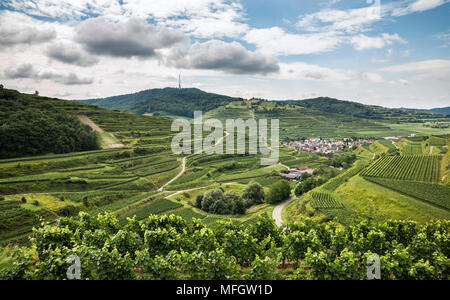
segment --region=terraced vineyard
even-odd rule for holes
[[[339,209],[344,208],[344,205],[337,200],[335,198],[332,194],[333,193],[322,191],[316,191],[311,194],[311,205],[316,209]]]
[[[366,179],[377,184],[384,186],[391,189],[416,198],[423,200],[447,209],[450,209],[450,187],[438,184],[434,184],[417,182],[406,181],[402,181],[380,178],[372,178],[368,177]]]
[[[393,179],[415,181],[420,182],[437,183],[439,180],[440,156],[435,155],[431,156],[415,155],[405,155],[401,156],[383,156],[370,166],[361,172],[361,176],[368,177],[388,178]]]

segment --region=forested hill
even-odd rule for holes
[[[450,115],[450,107],[444,107],[440,108],[435,108],[428,110],[428,111],[436,113],[445,114]]]
[[[228,104],[234,101],[240,101],[244,99],[209,93],[193,88],[185,89],[165,88],[163,89],[153,89],[142,91],[137,93],[90,100],[81,100],[81,102],[97,105],[103,108],[132,112],[139,114],[151,113],[154,115],[171,115],[188,117],[192,117],[195,110],[199,110],[206,112]],[[438,120],[444,118],[446,111],[440,109],[424,111],[400,108],[387,108],[379,106],[367,105],[350,101],[346,101],[325,97],[313,98],[315,99],[276,101],[280,107],[285,104],[294,105],[317,111],[372,120],[379,120],[399,122],[422,122],[425,120]]]
[[[163,89],[155,89],[147,90],[136,93],[98,99],[86,100],[80,102],[97,105],[104,108],[115,109],[141,114],[152,113],[155,115],[161,114],[165,114],[189,117],[193,117],[194,110],[208,111],[231,102],[242,99],[225,96],[212,93],[208,93],[198,89],[193,88],[185,89],[165,88]]]
[[[20,93],[14,90],[5,89],[0,85],[0,158],[7,158],[52,153],[64,153],[98,149],[99,147],[97,136],[88,126],[81,123],[76,116],[67,112],[56,105],[55,102],[70,102],[68,101],[60,100]]]
[[[450,115],[450,107],[440,107],[442,108],[425,109],[409,109],[411,110],[423,112],[428,112],[442,114]]]
[[[374,120],[396,120],[406,122],[416,122],[417,120],[428,119],[439,119],[445,117],[441,111],[422,111],[400,108],[387,108],[379,106],[361,104],[356,102],[339,100],[337,99],[325,97],[319,97],[319,98],[289,101],[290,103],[307,108],[325,112]]]

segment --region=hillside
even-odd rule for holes
[[[198,110],[205,112],[227,105],[234,101],[242,101],[243,99],[230,97],[206,92],[195,88],[182,89],[170,88],[152,89],[146,90],[136,93],[97,99],[85,100],[81,100],[81,102],[97,105],[104,108],[132,112],[139,114],[168,115],[191,117],[193,116],[193,111]],[[450,120],[444,114],[448,113],[447,108],[427,110],[420,110],[397,108],[387,108],[379,106],[367,105],[350,101],[345,101],[327,97],[320,97],[311,99],[302,100],[268,101],[278,103],[277,106],[294,105],[297,107],[303,107],[311,110],[368,120],[381,121],[400,123],[414,123],[435,122],[442,121],[447,122]],[[298,113],[304,113],[307,111],[302,110]],[[256,100],[259,103],[265,103],[260,101]]]
[[[14,90],[0,88],[0,143],[2,146],[0,150],[0,158],[8,158],[29,155],[35,155],[49,153],[64,153],[99,149],[99,145],[96,134],[87,126],[81,123],[75,116],[56,106],[52,105],[53,100],[35,95],[30,95],[22,94]]]
[[[405,122],[407,118],[402,122],[389,120],[376,120],[348,115],[341,113],[335,113],[324,111],[318,109],[306,108],[292,101],[280,102],[282,101],[268,101],[254,99],[242,101],[235,101],[225,105],[204,113],[204,118],[215,118],[224,121],[227,119],[235,119],[239,118],[246,119],[252,118],[259,119],[280,119],[280,138],[292,140],[316,137],[333,138],[358,137],[371,137],[380,138],[388,136],[407,135],[413,134],[420,135],[426,135],[450,133],[449,129],[442,129],[425,127],[423,123],[418,123],[419,118],[413,117],[415,122],[411,123]]]
[[[441,114],[450,115],[450,107],[439,107],[441,108],[425,109],[411,109],[409,110],[424,112],[428,112]]]
[[[387,108],[379,106],[361,104],[356,102],[339,100],[337,99],[325,97],[321,97],[319,98],[290,101],[288,102],[307,108],[321,111],[331,113],[373,120],[403,122],[423,122],[427,120],[439,120],[446,119],[439,110],[435,111],[433,110],[427,111],[411,110],[400,108]]]
[[[193,117],[194,110],[208,111],[235,100],[239,99],[221,95],[206,92],[193,88],[185,89],[165,88],[163,89],[155,89],[147,90],[136,93],[99,99],[85,100],[79,101],[85,103],[97,105],[104,108],[133,112],[139,114],[152,114],[156,115],[160,114],[167,115],[165,114],[189,117]]]
[[[440,108],[435,108],[428,110],[428,111],[441,114],[445,114],[450,115],[450,107],[444,107]]]

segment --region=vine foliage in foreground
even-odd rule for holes
[[[187,222],[178,216],[151,216],[144,220],[128,219],[128,223],[122,226],[113,214],[100,214],[94,217],[82,212],[77,217],[60,219],[57,225],[44,224],[34,230],[30,248],[17,248],[14,254],[13,267],[0,271],[0,279],[67,279],[66,271],[70,266],[66,259],[71,255],[77,255],[81,262],[81,279],[236,279],[366,279],[367,258],[374,253],[380,257],[382,279],[448,279],[449,254],[450,250],[449,235],[449,221],[437,221],[422,225],[409,221],[391,221],[374,226],[365,221],[345,228],[335,222],[317,224],[307,221],[289,224],[282,230],[267,216],[261,217],[254,223],[246,227],[223,221],[216,229],[208,228],[199,221]]]

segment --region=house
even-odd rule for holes
[[[307,167],[302,167],[300,168],[294,169],[290,169],[288,173],[281,173],[280,175],[286,179],[289,180],[295,181],[299,180],[302,174],[305,173],[313,174],[314,170]]]

